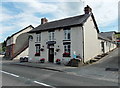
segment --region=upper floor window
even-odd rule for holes
[[[64,30],[64,39],[66,40],[70,40],[71,38],[71,33],[70,28],[68,28]]]
[[[54,33],[54,31],[50,31],[49,34],[49,41],[54,41],[55,40],[54,36],[55,38]]]
[[[37,34],[35,35],[37,35],[36,38],[36,42],[41,42],[41,33]]]

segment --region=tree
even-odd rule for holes
[[[0,54],[2,51],[2,43],[0,43]]]
[[[5,40],[2,44],[2,51],[5,52],[6,48],[6,42]]]

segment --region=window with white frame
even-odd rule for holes
[[[70,57],[71,49],[71,45],[69,44],[64,44],[64,50],[63,57]]]
[[[36,35],[36,42],[41,42],[41,33],[37,34]]]
[[[71,33],[70,28],[66,28],[64,31],[64,39],[66,40],[70,40],[71,38]]]
[[[70,45],[71,44],[68,44],[64,45],[64,52],[69,53],[70,53],[71,48]]]
[[[49,34],[49,41],[54,41],[55,40],[54,36],[55,38],[54,34],[55,36],[54,31],[50,31]]]

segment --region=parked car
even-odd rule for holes
[[[5,52],[0,52],[0,55],[5,55]]]
[[[28,62],[28,56],[23,56],[25,57],[20,57],[20,62]]]

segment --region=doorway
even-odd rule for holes
[[[54,63],[54,48],[52,48],[50,47],[48,51],[48,55],[49,61],[50,62]]]
[[[105,53],[105,51],[104,42],[101,42],[102,52]]]

